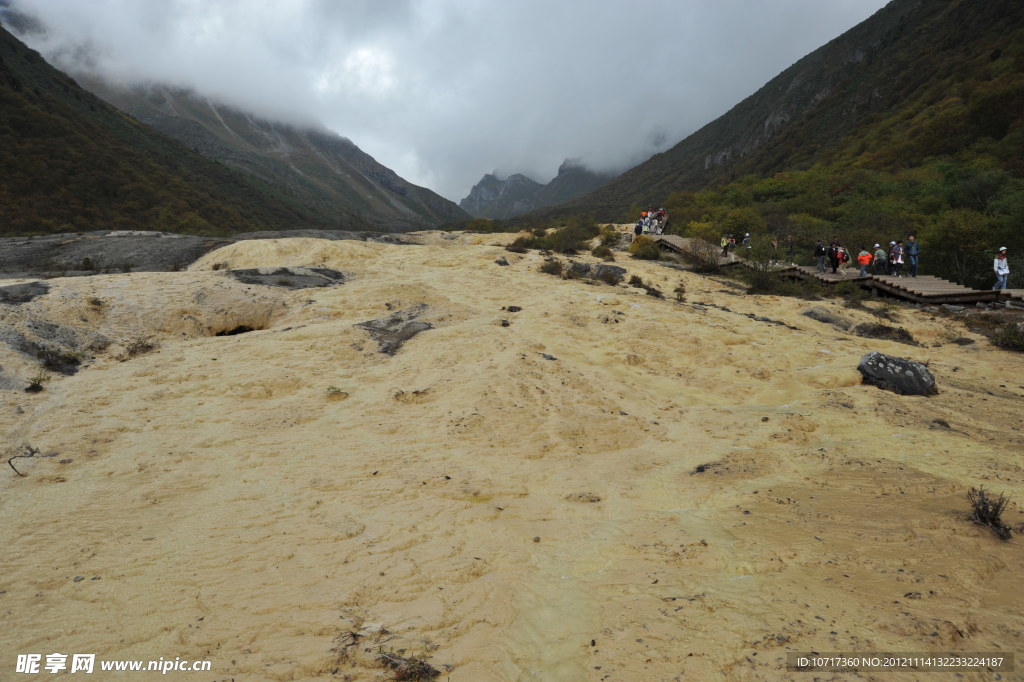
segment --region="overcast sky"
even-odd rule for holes
[[[48,34],[24,36],[30,45],[66,71],[84,67],[85,60],[104,76],[123,82],[150,81],[190,87],[206,95],[272,118],[322,122],[407,179],[458,202],[486,172],[521,173],[547,183],[565,158],[578,158],[594,169],[624,170],[669,147],[726,111],[794,62],[865,19],[887,3],[880,0],[9,0],[12,6],[40,20]]]

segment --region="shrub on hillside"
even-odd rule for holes
[[[763,294],[785,296],[791,296],[809,299],[816,299],[821,294],[821,287],[810,280],[798,280],[787,277],[783,273],[761,270],[752,270],[740,267],[732,269],[731,273],[738,279],[747,284],[747,294]]]
[[[577,216],[569,219],[567,224],[555,230],[542,239],[543,247],[561,253],[575,253],[586,248],[583,243],[592,239],[598,235],[599,229],[594,221],[582,216]]]
[[[591,252],[593,256],[601,258],[606,261],[614,261],[614,255],[607,245],[599,245],[594,247]]]
[[[551,258],[544,261],[539,268],[540,272],[557,276],[562,277],[564,273],[564,264],[559,259]]]
[[[530,249],[538,249],[549,250],[570,255],[590,248],[585,244],[599,234],[599,229],[593,221],[586,217],[578,216],[569,219],[566,224],[549,233],[540,227],[531,231],[532,236],[524,235],[518,237],[505,249],[514,252],[521,253]]]
[[[662,254],[660,249],[653,240],[644,235],[639,235],[632,242],[628,250],[632,258],[651,260],[659,260]]]
[[[539,241],[535,236],[527,236],[523,235],[516,238],[512,243],[505,247],[506,250],[515,253],[524,253],[530,249],[535,249],[540,248]]]
[[[991,339],[994,344],[1002,348],[1019,352],[1024,352],[1024,326],[1020,323],[1011,322],[1002,325],[993,332]]]
[[[612,225],[605,225],[600,230],[600,245],[606,247],[613,247],[618,245],[621,241],[623,233]]]
[[[860,285],[853,281],[840,281],[835,284],[832,290],[835,296],[843,298],[852,303],[857,302],[862,302],[870,297],[869,291]]]

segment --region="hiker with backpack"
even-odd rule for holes
[[[851,260],[850,255],[846,247],[840,245],[838,248],[838,252],[839,267],[842,277],[845,278],[847,269]]]

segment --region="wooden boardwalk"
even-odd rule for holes
[[[845,271],[834,273],[829,269],[820,274],[815,266],[798,266],[794,264],[779,263],[774,269],[778,272],[791,274],[796,277],[814,279],[826,285],[832,285],[845,281],[855,282],[861,287],[873,289],[888,295],[919,303],[936,304],[963,304],[993,302],[1012,300],[1024,302],[1024,289],[998,290],[975,290],[934,276],[898,277],[879,275],[860,276],[858,266],[848,266]],[[731,251],[727,257],[720,256],[721,249],[707,241],[695,238],[686,238],[673,235],[649,235],[661,248],[677,253],[718,253],[719,265],[724,266],[739,264],[747,265],[746,261]]]
[[[648,235],[661,248],[680,254],[688,253],[692,254],[711,253],[719,254],[718,259],[720,267],[742,263],[742,259],[738,258],[732,251],[726,256],[721,256],[721,247],[716,246],[705,240],[697,238],[687,238],[674,235]]]
[[[932,276],[907,277],[873,276],[871,286],[885,293],[921,303],[962,303],[995,302],[1000,298],[1000,292],[993,290],[975,290]]]

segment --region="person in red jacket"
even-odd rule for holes
[[[870,252],[863,248],[856,258],[860,269],[859,274],[860,277],[868,277],[869,275],[867,268],[872,264],[873,258]]]

